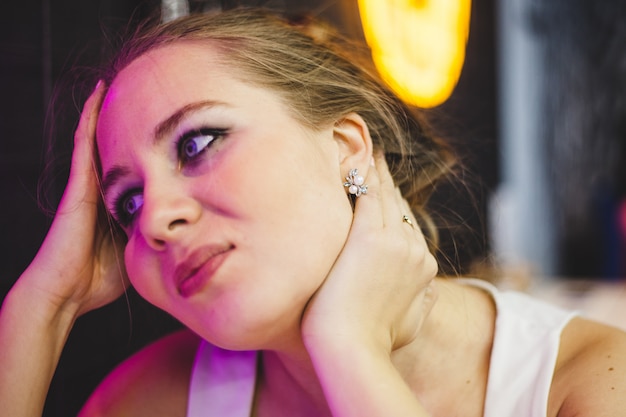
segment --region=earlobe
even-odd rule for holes
[[[359,174],[358,169],[354,168],[355,169],[351,169],[345,179],[344,185],[347,189],[348,193],[355,196],[355,197],[359,197],[364,194],[367,194],[368,187],[365,183],[364,177]]]
[[[356,113],[350,113],[335,123],[333,130],[334,138],[337,143],[339,151],[339,161],[342,172],[346,174],[356,168],[365,177],[369,168],[373,153],[373,146],[372,141],[367,124],[363,118]]]

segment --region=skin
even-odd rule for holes
[[[107,208],[113,210],[120,193],[138,209],[124,228],[129,238],[124,261],[133,285],[150,301],[172,313],[201,336],[222,347],[262,349],[263,368],[256,397],[254,416],[482,416],[496,312],[490,297],[481,290],[434,278],[437,268],[420,232],[400,220],[410,211],[392,181],[383,159],[376,155],[365,122],[356,114],[349,114],[313,132],[299,125],[276,95],[246,83],[236,71],[223,65],[218,54],[205,44],[179,43],[148,52],[121,72],[107,91],[100,85],[85,106],[76,136],[70,179],[54,223],[37,256],[4,301],[0,319],[0,402],[9,416],[40,416],[47,388],[75,318],[118,297],[127,283],[119,279],[116,248],[106,245],[94,226],[99,195],[92,157],[96,144],[105,176]],[[622,332],[577,318],[564,329],[547,416],[619,416],[625,408],[626,337]],[[105,380],[85,406],[80,415],[184,416],[190,372],[199,337],[188,331],[168,336],[131,357]],[[214,123],[228,131],[190,164],[182,164],[176,142],[180,135],[199,124]],[[228,254],[210,267],[200,269],[201,285],[181,288],[175,267],[206,252],[206,242]],[[358,199],[353,212],[342,188],[346,172],[355,167],[367,178],[368,194]],[[226,103],[179,119],[155,141],[154,133],[172,114],[200,99]]]
[[[338,162],[346,139],[331,125],[316,132],[306,131],[286,111],[278,98],[264,91],[233,79],[214,54],[207,54],[204,45],[191,44],[183,48],[162,48],[139,58],[119,75],[109,90],[99,117],[97,136],[104,177],[116,166],[126,171],[106,192],[105,204],[114,211],[115,199],[129,189],[140,187],[143,204],[139,215],[125,229],[129,239],[125,251],[126,267],[133,285],[147,300],[172,313],[200,335],[227,348],[277,348],[276,342],[297,331],[303,307],[330,270],[346,239],[350,227],[352,212],[342,184],[342,168]],[[210,254],[214,249],[229,248],[223,263],[202,290],[189,296],[179,294],[175,269],[197,252]],[[205,127],[228,129],[223,138],[216,139],[198,158],[183,165],[176,142],[184,132]],[[204,103],[207,99],[220,104],[187,111],[154,146],[154,129],[178,111],[196,103]],[[323,241],[325,245],[310,245],[311,241]],[[163,92],[154,98],[155,87]],[[328,204],[337,210],[325,210]]]
[[[380,287],[355,286],[356,282],[327,279],[331,270],[339,277],[354,275],[354,260],[362,256],[363,245],[342,250],[353,254],[338,259],[352,225],[353,213],[343,185],[343,178],[352,166],[367,174],[373,171],[371,138],[362,119],[354,113],[314,132],[306,129],[291,116],[277,96],[232,77],[232,70],[221,65],[218,55],[204,44],[187,43],[153,50],[124,69],[110,87],[100,112],[96,134],[105,187],[105,204],[114,214],[120,197],[135,189],[140,190],[126,198],[142,201],[141,209],[125,227],[129,240],[125,251],[126,267],[133,285],[146,299],[169,312],[207,340],[226,348],[267,350],[291,378],[298,378],[301,386],[313,387],[323,399],[319,382],[309,377],[316,374],[306,344],[326,344],[329,324],[334,322],[333,333],[342,330],[352,338],[387,350],[407,342],[423,318],[423,290],[436,273],[436,263],[415,231],[398,221],[407,210],[388,177],[394,224],[416,243],[404,257],[417,259],[402,268],[426,271],[426,282],[402,271],[408,296],[400,309],[390,309],[384,301],[397,297],[392,286],[380,297]],[[213,247],[228,248],[226,257],[198,292],[181,294],[176,275],[176,267],[200,251],[211,252]],[[179,138],[187,132],[204,128],[226,129],[226,133],[192,161],[181,163]],[[155,131],[182,109],[186,109],[183,115],[155,140]],[[388,257],[386,262],[377,264],[373,273],[387,271],[396,260]],[[372,240],[373,231],[365,221],[359,239]],[[381,298],[377,316],[372,316],[372,305],[362,301]],[[384,226],[385,217],[378,206],[367,217],[379,216],[379,226]],[[404,242],[394,237],[393,252],[406,252]],[[346,293],[360,301],[351,310],[345,300]],[[369,316],[380,318],[371,324],[355,326]],[[390,340],[389,327],[394,325],[398,340]],[[196,107],[208,99],[217,105]],[[369,251],[380,252],[380,244],[376,242]],[[157,87],[161,94],[147,101]],[[328,410],[319,404],[314,409]],[[310,241],[325,243],[311,246]]]

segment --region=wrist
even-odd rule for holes
[[[53,332],[67,335],[79,314],[79,309],[77,305],[59,296],[50,293],[34,285],[29,285],[26,271],[15,284],[7,294],[2,305],[2,314],[10,314],[14,316],[15,320],[24,321],[28,321],[28,327],[35,326],[47,332]]]
[[[350,339],[340,342],[340,338],[332,338],[330,343],[325,343],[320,339],[315,339],[307,347],[312,362],[328,403],[334,415],[349,416],[380,416],[384,415],[403,416],[429,416],[409,385],[396,367],[386,346],[380,343],[363,343]]]
[[[371,332],[358,332],[353,328],[348,328],[345,332],[338,327],[334,327],[322,332],[310,332],[303,335],[303,342],[310,356],[341,357],[358,351],[365,355],[377,356],[383,358],[389,358],[392,352],[390,339],[382,336],[377,337]]]
[[[31,292],[29,286],[19,281],[4,298],[0,312],[0,360],[0,402],[8,415],[41,415],[46,395],[67,338],[74,322],[75,315],[62,308],[55,308],[44,298],[36,296],[37,291]]]

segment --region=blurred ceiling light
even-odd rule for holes
[[[425,108],[437,106],[445,101],[451,94],[459,79],[465,56],[465,50],[469,32],[471,0],[358,0],[359,9],[364,32],[367,42],[371,49],[374,62],[383,79],[403,100],[412,105]]]
[[[189,14],[189,4],[187,0],[161,0],[161,19],[163,23],[168,22]]]

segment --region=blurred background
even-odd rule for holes
[[[397,71],[385,59],[408,56],[408,79],[390,79],[390,83],[419,90],[401,94],[428,113],[436,128],[455,144],[466,170],[462,173],[468,189],[442,188],[431,205],[448,223],[442,230],[444,251],[449,262],[441,269],[484,277],[503,287],[520,289],[621,326],[626,322],[624,278],[626,274],[626,3],[621,0],[361,0],[272,0],[268,1],[184,0],[41,0],[37,2],[4,1],[0,23],[0,194],[4,197],[0,209],[0,298],[4,296],[32,259],[51,221],[40,205],[39,185],[46,189],[52,208],[60,197],[67,174],[73,132],[87,90],[90,71],[106,58],[122,32],[138,21],[161,12],[165,20],[186,13],[246,5],[268,7],[295,15],[311,15],[327,20],[349,36],[366,39],[389,78]],[[90,391],[115,364],[150,341],[180,326],[175,320],[142,301],[131,288],[126,297],[79,320],[69,340],[49,394],[45,416],[74,416]],[[430,92],[436,81],[413,87],[412,80],[425,80],[427,68],[411,65],[438,56],[452,54],[440,89]]]

